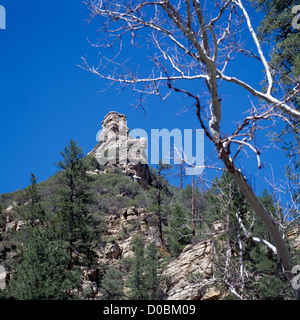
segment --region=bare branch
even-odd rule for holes
[[[260,57],[265,69],[267,78],[268,80],[268,84],[267,95],[270,97],[273,86],[273,80],[269,66],[266,60],[261,47],[260,43],[254,30],[249,16],[248,13],[243,5],[241,0],[235,0],[234,2],[240,7],[246,19],[247,24],[250,32],[257,48]]]
[[[277,255],[277,251],[276,247],[269,242],[267,240],[263,239],[253,236],[252,232],[248,232],[246,229],[238,212],[236,212],[236,216],[240,226],[243,232],[245,237],[249,239],[250,239],[255,242],[264,244],[266,246],[276,255]]]
[[[230,77],[225,75],[221,71],[217,70],[218,74],[223,80],[237,84],[251,93],[253,96],[258,97],[273,105],[275,107],[281,110],[285,113],[294,118],[300,120],[300,112],[286,104],[286,101],[281,101],[270,95],[257,90],[252,87],[248,84],[241,80],[234,77]]]

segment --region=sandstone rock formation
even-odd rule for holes
[[[169,283],[167,295],[167,300],[206,300],[217,299],[220,297],[221,293],[213,287],[213,275],[214,271],[212,257],[212,241],[207,240],[199,243],[194,246],[190,245],[186,247],[178,258],[169,264],[163,274],[169,279]]]
[[[109,167],[116,166],[122,169],[123,173],[142,184],[145,184],[149,182],[149,173],[148,160],[146,152],[147,142],[146,138],[133,139],[129,137],[129,128],[127,127],[126,116],[114,111],[112,111],[107,114],[102,122],[102,130],[98,137],[98,143],[89,154],[95,157],[100,165],[103,165]]]
[[[222,293],[215,288],[214,273],[214,266],[212,258],[213,250],[213,245],[211,240],[205,240],[193,246],[191,245],[186,246],[180,256],[167,265],[163,275],[166,279],[167,285],[166,300],[204,300],[219,299]],[[133,253],[132,240],[135,234],[139,233],[143,235],[147,242],[155,242],[159,248],[159,241],[156,228],[151,222],[152,213],[143,208],[130,207],[121,209],[119,212],[115,212],[109,215],[106,222],[108,227],[108,231],[104,239],[108,241],[103,250],[103,252],[99,253],[100,259],[100,263],[104,264],[108,262],[116,267],[120,267],[122,263],[120,259],[129,258],[133,257]],[[162,259],[168,253],[160,249]],[[109,238],[114,239],[111,243],[108,240]]]

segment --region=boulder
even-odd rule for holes
[[[120,247],[117,243],[109,243],[105,248],[105,258],[108,259],[117,259],[121,256],[122,252],[121,248]]]

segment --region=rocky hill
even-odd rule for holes
[[[206,196],[196,189],[194,196],[197,200],[193,205],[198,210],[196,223],[191,220],[191,186],[184,189],[169,185],[166,179],[148,166],[145,151],[146,141],[142,139],[134,139],[130,138],[125,116],[111,111],[103,120],[99,142],[86,158],[89,162],[88,175],[93,178],[90,188],[96,199],[96,208],[92,213],[101,223],[96,227],[101,229],[102,243],[96,248],[98,267],[82,268],[81,286],[77,288],[77,297],[84,299],[103,299],[103,292],[100,287],[108,269],[112,267],[120,271],[125,284],[123,289],[126,294],[126,280],[132,275],[132,260],[135,254],[134,239],[136,235],[141,235],[147,245],[153,242],[158,250],[159,268],[163,290],[163,299],[172,300],[198,300],[221,299],[232,297],[242,298],[243,286],[249,286],[249,296],[260,298],[260,290],[266,290],[257,287],[265,268],[261,274],[255,270],[256,266],[262,269],[261,260],[267,259],[269,269],[271,261],[276,266],[276,257],[266,250],[257,247],[247,238],[242,238],[243,244],[233,237],[233,232],[238,232],[237,222],[227,214],[226,218],[222,218],[220,206],[212,207],[209,201],[216,191]],[[12,276],[14,262],[19,258],[21,244],[16,236],[28,223],[22,214],[29,200],[25,190],[20,190],[14,193],[0,195],[0,204],[2,208],[0,218],[0,264],[6,268],[5,276],[7,285]],[[44,208],[55,214],[56,207],[54,197],[59,187],[59,173],[38,185]],[[242,262],[238,248],[244,245],[243,259],[248,259],[247,281],[241,282],[237,266]],[[297,250],[299,245],[299,232],[295,229],[288,238]],[[161,202],[159,209],[155,201],[159,194]],[[229,274],[228,278],[219,274],[225,270]],[[128,155],[131,151],[131,157],[138,161],[128,161]],[[258,223],[257,232],[265,232]],[[221,196],[217,195],[212,203],[220,200]],[[194,223],[197,229],[194,236],[192,230]],[[252,228],[255,223],[251,217]],[[270,282],[271,275],[266,277]],[[233,249],[227,249],[230,244]],[[0,276],[3,278],[3,269]],[[278,294],[283,294],[280,289]]]
[[[200,242],[193,246],[188,244],[177,259],[173,259],[165,265],[163,273],[168,282],[165,299],[177,300],[216,299],[221,296],[221,292],[214,287],[212,254],[213,246],[212,241],[208,239]],[[97,252],[99,259],[99,266],[108,264],[124,270],[123,261],[128,258],[132,258],[134,252],[132,242],[133,238],[137,233],[143,235],[148,243],[154,241],[159,248],[159,240],[156,226],[151,221],[153,214],[144,207],[138,208],[134,206],[117,210],[113,206],[110,213],[105,217],[105,221],[107,228],[103,237],[104,243],[103,247],[98,248]],[[18,254],[16,248],[13,243],[9,243],[10,236],[21,229],[26,223],[26,221],[12,218],[17,215],[18,207],[17,203],[12,203],[4,212],[6,219],[5,226],[1,233],[2,245],[2,261],[4,261],[6,266],[10,264]],[[95,278],[96,270],[85,270],[82,285],[82,292],[91,291],[93,294],[88,297],[96,299],[101,298],[101,296],[97,289],[97,283]],[[161,248],[160,254],[160,258],[170,257],[169,253]],[[10,272],[7,272],[7,281],[11,277]]]

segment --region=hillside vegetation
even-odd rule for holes
[[[0,262],[7,271],[7,289],[0,291],[3,299],[134,299],[138,300],[157,299],[167,299],[175,280],[165,271],[175,260],[181,261],[186,253],[206,241],[211,242],[209,263],[212,269],[209,280],[209,286],[220,292],[212,298],[219,299],[291,299],[293,295],[282,272],[277,256],[271,249],[268,233],[247,204],[228,173],[224,173],[203,190],[196,181],[181,188],[169,184],[166,177],[171,166],[160,163],[155,169],[150,167],[150,184],[143,186],[122,173],[118,166],[100,166],[92,156],[85,157],[77,143],[72,140],[62,153],[62,160],[57,164],[59,171],[47,180],[39,183],[33,173],[28,188],[9,194],[0,195],[1,214],[0,219]],[[203,298],[200,292],[207,283],[200,271],[193,270],[185,279],[192,287],[199,283],[198,295],[189,299]],[[275,213],[276,209],[271,195],[265,190],[260,199],[269,210]],[[295,263],[299,260],[297,247],[289,240],[290,247]],[[295,229],[294,225],[284,231],[288,236]],[[254,240],[263,239],[264,243]],[[178,275],[183,271],[178,268]]]

